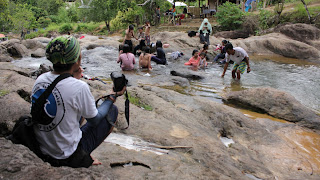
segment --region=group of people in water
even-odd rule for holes
[[[153,45],[150,41],[150,22],[146,21],[144,26],[138,28],[138,33],[136,38],[134,35],[134,26],[130,25],[126,31],[125,38],[122,44],[119,49],[119,55],[117,63],[120,63],[122,70],[127,71],[133,70],[136,62],[135,56],[139,56],[139,68],[147,68],[148,70],[152,70],[151,61],[153,61],[158,64],[167,65],[166,55],[163,49],[163,45],[161,41],[157,41],[155,45],[156,47],[156,55],[151,53],[151,46]],[[248,73],[251,71],[250,66],[248,53],[241,47],[235,47],[227,40],[223,40],[220,45],[219,43],[214,51],[220,50],[220,54],[216,55],[211,63],[216,62],[214,63],[225,64],[224,69],[221,77],[224,77],[227,68],[229,64],[234,64],[232,71],[232,77],[234,78],[241,79],[241,74],[245,73],[246,68]],[[202,23],[198,31],[200,39],[200,43],[204,44],[202,49],[198,50],[197,49],[193,50],[192,55],[188,62],[185,63],[185,65],[192,66],[194,69],[205,68],[208,66],[209,59],[208,56],[208,51],[210,43],[209,38],[212,32],[212,27],[207,18],[205,18]],[[134,38],[139,41],[137,46],[133,47],[132,38]]]
[[[119,50],[119,56],[117,62],[118,63],[120,63],[121,68],[126,71],[133,70],[134,68],[135,60],[135,56],[138,55],[139,57],[139,67],[142,68],[147,68],[152,71],[151,62],[152,60],[158,64],[166,65],[165,64],[167,63],[166,56],[162,46],[163,46],[161,41],[157,41],[155,45],[156,47],[157,54],[155,55],[151,54],[151,50],[150,45],[151,47],[150,38],[150,30],[151,26],[149,21],[146,21],[144,26],[138,28],[138,34],[136,38],[133,33],[134,29],[134,25],[130,25],[126,31],[125,38],[122,45],[120,45]],[[139,44],[133,48],[132,38],[134,38],[139,41]],[[144,27],[145,28],[145,32],[143,32]]]

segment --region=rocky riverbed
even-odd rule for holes
[[[65,167],[55,168],[44,162],[23,146],[14,144],[4,138],[0,138],[0,173],[0,179],[156,179],[307,179],[320,179],[320,146],[319,115],[303,105],[292,96],[286,92],[271,88],[254,88],[237,92],[225,92],[224,99],[230,106],[203,97],[180,93],[171,89],[181,88],[190,86],[192,78],[200,79],[209,77],[201,71],[195,72],[182,67],[173,67],[168,65],[170,73],[159,75],[161,67],[155,67],[153,72],[156,76],[134,78],[128,89],[131,95],[137,98],[143,104],[150,106],[153,110],[147,110],[140,106],[131,104],[130,109],[131,124],[128,130],[120,130],[125,123],[124,112],[124,98],[119,98],[116,103],[119,109],[118,127],[110,137],[93,152],[93,156],[102,161],[102,165],[76,169]],[[10,62],[1,62],[0,69],[0,88],[1,92],[0,103],[0,127],[2,136],[8,134],[18,117],[30,113],[30,93],[37,74],[44,72],[46,68],[36,71],[16,66]],[[295,51],[305,52],[305,42],[295,40],[284,34],[270,34],[265,36],[233,40],[235,44],[243,45],[250,52],[263,52],[271,54],[278,52],[292,51],[291,43],[298,47]],[[1,53],[10,61],[14,58],[29,56],[38,49],[43,49],[49,38],[38,38],[22,42],[15,40],[0,44]],[[185,60],[191,54],[191,50],[201,46],[196,38],[188,38],[186,33],[168,32],[163,32],[154,35],[152,40],[159,39],[171,45],[167,51],[181,51],[186,52]],[[87,36],[81,41],[81,46],[86,49],[108,46],[118,47],[120,37],[107,37],[103,38]],[[90,85],[91,90],[96,98],[102,95],[112,87],[111,83],[105,84],[99,81],[84,80]],[[319,62],[319,50],[311,50],[316,52],[312,56],[304,57],[298,56],[305,61]],[[233,105],[239,105],[241,108],[266,113],[274,117],[254,115],[252,111],[245,112]],[[270,45],[269,41],[271,36],[275,37],[286,50],[282,50],[277,44]],[[319,36],[307,42],[316,49]],[[212,44],[221,42],[222,38],[211,37]],[[275,118],[281,118],[281,122],[270,120]],[[21,55],[13,55],[14,52],[18,53],[21,49]],[[277,51],[270,50],[268,44]],[[7,51],[9,47],[16,50]],[[135,76],[131,73],[126,76]]]

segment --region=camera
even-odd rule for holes
[[[114,86],[113,90],[114,92],[118,92],[122,90],[124,86],[126,86],[128,82],[128,81],[125,76],[124,74],[117,72],[112,72],[110,75],[111,79],[113,82]]]

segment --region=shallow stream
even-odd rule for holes
[[[244,73],[240,81],[236,81],[231,78],[231,64],[224,78],[220,77],[224,68],[217,64],[209,64],[208,69],[198,71],[206,78],[202,80],[190,82],[191,86],[182,90],[187,94],[203,96],[211,99],[215,101],[221,102],[221,94],[231,91],[237,91],[249,88],[260,87],[271,87],[288,92],[292,95],[304,105],[319,112],[320,110],[320,65],[306,61],[276,56],[250,56],[250,63],[252,71],[249,73]],[[108,80],[112,71],[122,71],[116,62],[118,55],[118,50],[112,47],[99,47],[90,50],[82,49],[82,64],[85,69],[85,73],[91,77],[98,77]],[[167,66],[152,64],[153,69],[151,72],[138,70],[131,72],[123,72],[132,84],[138,83],[140,78],[151,82],[160,75],[166,75],[170,76],[170,70],[174,70],[176,67],[183,68],[184,60],[169,61]],[[29,57],[12,62],[19,66],[26,67],[38,68],[41,63],[51,64],[46,58],[41,58],[37,59]],[[138,60],[136,57],[136,67],[138,67]],[[167,57],[171,56],[167,53]]]

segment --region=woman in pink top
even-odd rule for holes
[[[119,55],[119,57],[117,61],[117,63],[120,63],[121,69],[125,71],[129,71],[134,69],[135,59],[134,55],[133,54],[129,52],[130,48],[129,45],[125,44],[124,43],[123,49],[123,53]]]
[[[189,60],[189,61],[184,64],[186,65],[191,65],[197,67],[199,66],[200,60],[199,51],[197,50],[193,50],[192,55],[193,55]]]

